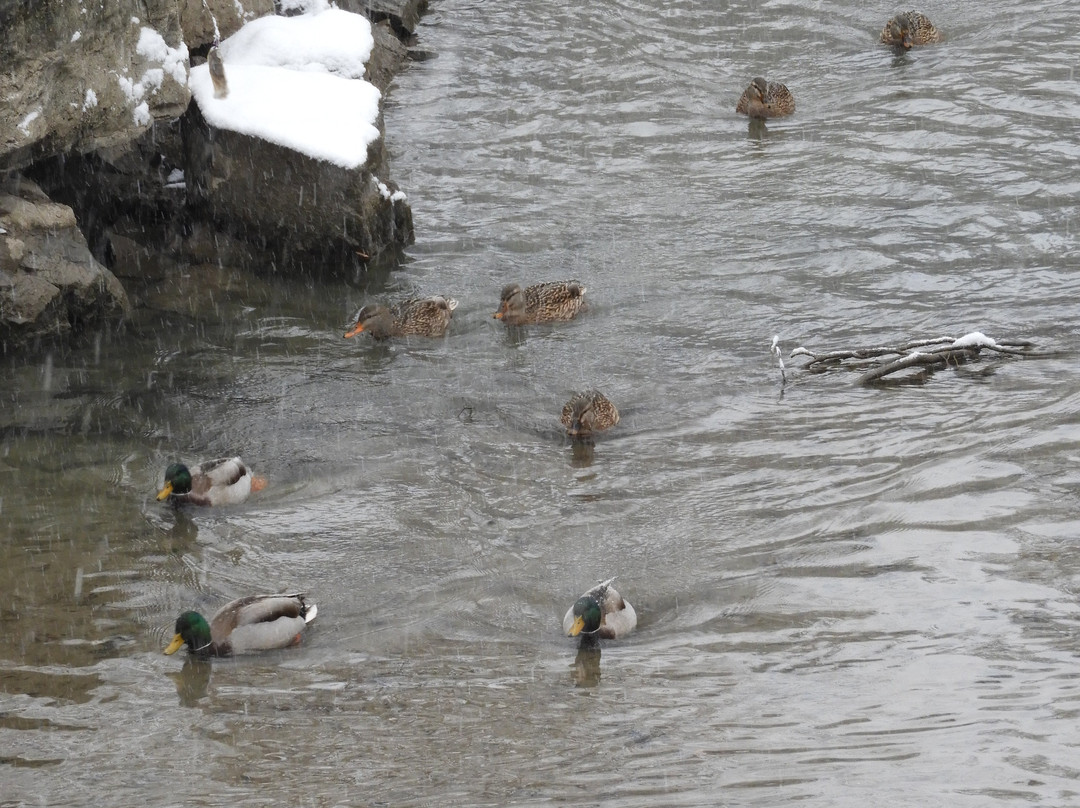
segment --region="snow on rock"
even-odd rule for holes
[[[182,43],[178,48],[171,48],[157,31],[151,28],[142,27],[136,48],[136,52],[150,61],[163,65],[160,71],[154,71],[156,83],[154,89],[160,86],[162,77],[157,74],[168,73],[179,84],[184,85],[187,80],[187,67],[189,55],[186,45]]]
[[[220,45],[223,58],[228,62],[239,65],[279,66],[296,70],[334,73],[347,78],[363,78],[367,61],[374,46],[370,23],[365,16],[333,8],[291,17],[267,16],[249,22]]]
[[[29,137],[31,133],[31,125],[36,120],[41,117],[42,110],[41,107],[37,107],[37,108],[28,113],[20,122],[18,125],[18,129],[22,132],[23,135]]]
[[[183,43],[177,48],[171,48],[157,31],[151,28],[142,27],[135,51],[149,63],[156,66],[146,68],[138,80],[125,75],[118,75],[117,80],[122,90],[133,105],[133,118],[137,126],[148,126],[153,120],[147,99],[158,92],[164,83],[165,77],[169,76],[182,86],[187,83],[187,65],[189,56],[187,48]]]
[[[205,119],[212,126],[259,138],[350,170],[366,163],[369,145],[381,136],[377,126],[381,93],[362,77],[374,44],[369,21],[363,16],[333,8],[293,17],[268,16],[253,20],[220,45],[229,91],[225,98],[216,98],[206,64],[191,69],[189,87]]]

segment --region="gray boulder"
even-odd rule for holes
[[[193,251],[184,242],[192,232],[205,235],[207,225],[251,243],[254,254],[269,255],[278,271],[295,271],[318,265],[352,272],[357,264],[413,242],[411,209],[388,176],[387,155],[381,138],[370,146],[367,164],[349,172],[248,136],[209,128],[191,97],[187,82],[189,66],[201,62],[214,39],[228,37],[250,19],[274,12],[274,0],[269,0],[114,0],[100,4],[0,2],[0,170],[6,233],[0,235],[0,340],[68,333],[78,323],[126,314],[128,303],[116,279],[103,265],[132,252],[113,250],[110,240],[114,233],[142,233],[149,250],[173,249],[178,261]],[[340,5],[373,19],[375,47],[367,67],[368,79],[383,91],[413,51],[413,33],[427,0],[344,0]],[[138,272],[129,267],[116,267],[124,278]]]
[[[148,129],[153,120],[180,116],[191,100],[186,81],[188,53],[183,41],[175,0],[113,0],[100,4],[60,3],[0,3],[0,99],[0,172],[23,168],[44,156],[89,151],[133,140]]]
[[[91,256],[71,208],[52,202],[36,185],[26,180],[10,179],[0,186],[0,348],[6,352],[13,346],[39,337],[63,335],[82,325],[116,321],[129,313],[129,303],[124,290],[117,278]]]

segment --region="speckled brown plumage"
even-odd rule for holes
[[[363,307],[357,315],[355,326],[343,336],[348,338],[363,332],[369,333],[377,340],[405,336],[441,337],[446,332],[454,310],[458,304],[455,299],[444,296],[435,296],[428,298],[403,300],[388,307],[381,304],[370,304]]]
[[[617,408],[608,398],[598,391],[592,390],[574,395],[562,408],[561,421],[570,437],[583,438],[612,427],[619,423],[619,414]]]
[[[584,300],[586,289],[579,281],[562,281],[537,284],[523,289],[519,284],[508,284],[501,292],[499,309],[493,316],[509,325],[520,325],[569,320],[585,309],[587,305]]]
[[[907,50],[914,46],[936,43],[941,41],[941,34],[927,17],[919,12],[911,11],[897,14],[886,23],[881,33],[880,42],[901,50]]]
[[[755,77],[738,100],[735,112],[745,114],[752,118],[762,119],[790,115],[795,111],[795,101],[793,95],[785,85],[777,82],[768,82],[762,77]]]

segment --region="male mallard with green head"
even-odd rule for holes
[[[563,407],[560,420],[571,438],[587,438],[593,434],[613,427],[619,423],[619,414],[615,405],[605,396],[596,389],[574,395]]]
[[[785,85],[777,82],[767,82],[763,77],[755,77],[743,93],[738,102],[735,111],[740,114],[747,114],[750,118],[762,119],[790,115],[795,111],[795,104],[794,97]]]
[[[926,16],[914,11],[910,11],[898,14],[887,21],[881,33],[880,41],[899,50],[909,50],[911,47],[940,42],[941,38],[940,33]]]
[[[167,499],[174,504],[186,503],[203,506],[217,506],[243,503],[253,491],[258,491],[265,487],[265,479],[252,474],[239,457],[213,460],[190,468],[181,463],[173,463],[165,471],[165,486],[156,494],[159,501]]]
[[[577,281],[564,281],[542,283],[523,288],[518,284],[510,284],[504,287],[501,293],[499,310],[492,316],[509,325],[521,325],[570,320],[586,308],[584,297],[587,288]]]
[[[450,297],[438,295],[430,297],[404,300],[387,307],[381,304],[368,304],[358,312],[354,326],[343,337],[350,338],[362,332],[370,333],[375,340],[383,340],[391,337],[412,336],[439,337],[445,334],[458,301]]]
[[[623,638],[637,626],[637,615],[630,603],[621,597],[612,585],[614,577],[599,584],[582,595],[569,609],[563,619],[563,630],[569,636],[582,636],[583,642],[587,638],[614,639]]]
[[[176,621],[174,638],[163,652],[170,656],[186,644],[191,654],[202,656],[224,656],[283,648],[298,643],[305,628],[318,615],[315,603],[306,603],[304,593],[250,596],[232,601],[220,609],[208,623],[202,615],[193,611],[184,612]]]

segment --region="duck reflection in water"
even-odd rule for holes
[[[600,662],[601,656],[601,649],[598,641],[590,635],[583,635],[578,650],[576,657],[571,667],[571,676],[575,686],[591,688],[598,686],[601,676]]]
[[[164,535],[166,540],[162,549],[174,556],[181,557],[197,546],[197,542],[199,530],[198,526],[185,509],[179,508],[170,508],[162,514],[162,522],[172,521],[172,525],[167,528],[160,524],[155,524]]]
[[[195,656],[189,656],[179,672],[170,672],[166,674],[175,684],[181,706],[190,707],[196,706],[201,699],[207,695],[212,665],[209,659]]]
[[[573,439],[571,443],[571,466],[574,468],[586,468],[592,465],[594,460],[595,448],[594,442],[590,439]]]
[[[620,595],[612,585],[615,578],[610,578],[594,587],[579,597],[566,613],[563,620],[563,629],[566,636],[579,637],[579,649],[573,668],[573,679],[578,686],[594,686],[599,683],[600,639],[620,639],[633,631],[637,623],[637,616],[633,606]]]

